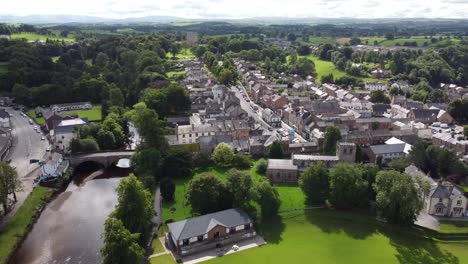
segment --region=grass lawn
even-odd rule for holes
[[[88,118],[88,121],[101,121],[102,119],[101,105],[93,105],[92,109],[86,110],[70,111],[66,111],[62,113],[71,114],[79,114],[77,115],[81,118]]]
[[[171,254],[166,254],[153,258],[150,259],[150,264],[175,264],[177,263],[174,258],[173,258]]]
[[[52,190],[47,188],[41,187],[35,187],[31,193],[27,198],[23,204],[16,213],[6,226],[4,230],[0,234],[0,263],[6,263],[6,259],[13,251],[16,245],[19,241],[24,235],[28,226],[31,222],[32,217],[36,214],[39,207],[43,205],[44,201],[48,199],[52,194]]]
[[[280,198],[281,202],[280,211],[282,211],[301,208],[305,208],[305,196],[299,186],[289,185],[275,185],[275,187],[278,191]]]
[[[11,35],[12,40],[13,39],[25,39],[29,41],[34,41],[38,40],[45,41],[46,39],[53,40],[63,40],[66,42],[75,42],[75,40],[74,36],[70,35],[67,37],[61,37],[58,35],[42,35],[34,33],[24,32],[21,33],[16,33]]]
[[[185,71],[183,70],[179,71],[171,71],[166,73],[169,78],[177,78],[177,77],[182,75],[183,76],[185,75]]]
[[[156,254],[159,253],[164,252],[164,248],[161,243],[158,237],[154,237],[152,241],[152,247],[153,251],[152,254]]]
[[[27,111],[26,114],[28,116],[34,120],[35,120],[35,122],[39,125],[44,125],[45,123],[45,121],[43,117],[36,117],[36,115],[34,109],[30,109],[32,110]]]
[[[468,192],[468,185],[460,185],[460,187],[464,189],[465,192]]]
[[[51,57],[51,58],[54,63],[58,61],[60,57],[61,56],[55,56]]]
[[[321,77],[324,76],[329,75],[331,72],[336,80],[337,79],[348,74],[345,74],[347,73],[336,68],[336,66],[330,61],[328,61],[322,60],[317,57],[310,55],[306,56],[306,57],[314,62],[317,74],[316,78],[317,82],[320,82]],[[298,56],[301,57],[303,56]]]
[[[447,40],[448,39],[438,40],[439,36],[435,36],[438,42],[432,43],[429,37],[429,35],[426,39],[425,36],[412,36],[414,37],[406,38],[397,38],[393,40],[385,40],[387,39],[381,37],[367,38],[361,38],[363,45],[367,39],[369,45],[374,45],[374,41],[377,41],[379,46],[396,46],[397,42],[401,45],[403,45],[405,41],[406,42],[416,42],[418,45],[418,47],[423,47],[425,42],[427,42],[429,47],[437,47],[441,46],[442,47],[447,46],[451,44],[456,44],[460,42],[461,41],[457,39],[453,39]]]
[[[195,56],[190,49],[183,49],[177,54],[175,55],[176,59],[186,59],[195,58]],[[166,56],[168,58],[173,58],[173,54],[171,53],[167,53]]]
[[[439,232],[442,233],[463,233],[468,234],[468,222],[462,221],[453,221],[439,220],[440,228]]]
[[[175,182],[176,187],[174,197],[174,201],[163,201],[162,208],[162,212],[163,222],[169,219],[176,221],[182,220],[188,218],[192,216],[191,211],[190,205],[185,205],[185,197],[186,185],[191,178],[183,178],[181,179],[176,179]],[[171,208],[175,208],[175,210],[171,212]]]
[[[453,263],[468,263],[468,243],[448,244],[440,244],[433,241],[416,236],[412,232],[378,222],[372,218],[358,214],[325,210],[315,210],[304,212],[294,212],[283,214],[279,218],[270,220],[257,227],[258,232],[264,236],[268,243],[264,246],[228,255],[208,261],[207,263],[257,263],[318,263],[322,264],[333,263],[377,263],[381,264],[392,263],[422,263],[426,264]]]

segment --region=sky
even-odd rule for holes
[[[63,0],[1,0],[0,15],[15,15],[19,16],[32,15],[79,15],[121,19],[132,17],[157,16],[172,16],[186,18],[241,18],[264,17],[309,17],[332,18],[346,17],[355,18],[468,18],[468,0],[81,0],[77,1]]]

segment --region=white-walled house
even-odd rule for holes
[[[426,198],[425,204],[427,213],[433,215],[438,216],[461,217],[467,216],[467,208],[468,200],[465,196],[463,190],[451,183],[447,181],[442,182],[434,183],[431,187],[429,194]]]

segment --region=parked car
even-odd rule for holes
[[[42,135],[41,140],[45,140],[45,137],[43,136]]]

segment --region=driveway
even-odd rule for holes
[[[440,227],[439,224],[438,219],[435,217],[430,215],[425,212],[421,211],[415,223],[417,225],[428,228],[433,230],[438,231]]]

